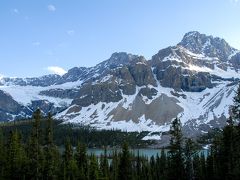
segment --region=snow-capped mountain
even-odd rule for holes
[[[176,45],[161,50],[148,61],[143,56],[139,56],[125,53],[115,53],[107,60],[91,68],[81,67],[74,67],[62,76],[56,75],[49,75],[38,78],[0,78],[0,120],[4,121],[19,118],[31,116],[32,112],[40,106],[44,114],[50,111],[55,114],[55,118],[63,120],[66,123],[74,123],[92,126],[101,129],[119,129],[129,131],[140,131],[161,132],[168,131],[172,119],[176,117],[180,117],[184,127],[184,131],[186,135],[193,136],[206,132],[211,128],[224,126],[229,115],[229,111],[238,83],[240,64],[240,52],[236,49],[231,47],[225,40],[205,35],[195,31],[185,34],[181,42]],[[144,139],[153,138],[160,139],[160,136],[150,134]]]

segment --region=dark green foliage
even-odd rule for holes
[[[58,146],[64,146],[64,142],[65,138],[62,137],[69,137],[71,142],[73,146],[77,146],[79,141],[84,144],[91,148],[97,147],[102,148],[103,146],[120,147],[124,141],[128,142],[130,146],[135,148],[140,147],[145,147],[149,145],[154,144],[154,141],[144,141],[141,139],[149,133],[147,132],[124,132],[117,130],[97,130],[89,127],[81,126],[77,126],[66,124],[61,124],[61,121],[54,120],[52,123],[53,135],[54,133],[53,140],[54,144]],[[0,124],[0,127],[2,127],[3,132],[7,137],[10,132],[16,129],[22,132],[22,141],[27,142],[29,138],[29,135],[32,131],[32,126],[35,120],[29,120],[27,121],[18,121],[15,123],[7,122]],[[40,122],[40,128],[44,130],[47,126],[48,118],[42,118]],[[41,142],[44,142],[46,136],[41,137]],[[45,130],[41,133],[47,133]]]
[[[60,155],[57,147],[53,142],[53,131],[52,126],[53,120],[51,114],[49,113],[48,115],[46,131],[45,130],[45,134],[44,153],[45,158],[44,171],[44,175],[45,179],[57,179],[58,172],[60,161]]]
[[[90,157],[89,173],[89,179],[93,180],[97,180],[99,177],[99,175],[98,162],[96,157],[93,153]]]
[[[0,177],[3,177],[4,175],[4,167],[6,167],[6,153],[4,138],[2,130],[2,128],[0,128]]]
[[[18,126],[3,126],[0,129],[0,179],[21,179],[45,179],[49,180],[56,179],[73,180],[77,179],[84,180],[119,180],[174,180],[193,180],[213,180],[238,180],[240,176],[240,130],[238,113],[240,101],[240,91],[239,88],[237,96],[234,100],[233,114],[228,121],[228,125],[222,130],[209,134],[210,138],[211,148],[207,155],[203,153],[199,154],[195,142],[190,139],[184,139],[182,133],[180,120],[177,118],[173,120],[170,131],[171,139],[168,149],[162,149],[159,155],[149,158],[138,155],[133,155],[127,143],[123,143],[121,152],[115,150],[113,154],[108,156],[106,147],[103,155],[98,157],[93,154],[88,156],[85,142],[90,142],[91,146],[95,145],[100,142],[103,144],[109,144],[109,142],[98,141],[101,134],[104,139],[112,139],[111,134],[114,138],[118,135],[124,135],[118,138],[111,144],[120,143],[117,141],[129,139],[132,145],[136,145],[132,134],[110,131],[111,132],[104,131],[103,134],[99,131],[75,128],[73,131],[68,126],[61,126],[63,134],[56,138],[56,132],[60,133],[59,128],[52,119],[51,114],[49,114],[46,120],[42,121],[41,111],[37,110],[33,115],[34,119],[32,127],[25,124],[21,124],[25,131],[19,130]],[[64,150],[60,152],[60,148],[55,143],[68,136],[72,137],[65,140]],[[28,138],[28,141],[23,140]],[[76,149],[74,148],[77,143]]]
[[[26,172],[25,171],[26,159],[26,155],[23,146],[21,142],[20,135],[17,131],[13,132],[12,131],[8,144],[7,158],[6,165],[6,177],[10,179],[24,179],[25,177]]]
[[[192,179],[194,178],[193,161],[193,157],[197,152],[196,144],[191,139],[187,139],[185,142],[184,151],[185,160],[186,174],[187,179]]]
[[[85,145],[80,143],[79,141],[78,143],[76,152],[75,157],[79,171],[78,174],[79,179],[87,179],[88,175],[88,159],[87,154],[86,147]]]
[[[181,129],[181,124],[180,119],[176,118],[172,123],[170,130],[171,138],[170,140],[169,153],[170,162],[169,167],[169,172],[168,177],[169,175],[170,179],[176,179],[174,180],[181,179],[184,177],[185,177],[184,168],[183,146],[183,137]]]
[[[30,178],[35,177],[38,179],[42,177],[43,173],[41,165],[41,162],[42,164],[44,160],[43,157],[43,153],[41,145],[40,146],[41,141],[40,126],[41,116],[41,112],[39,109],[35,111],[33,115],[34,121],[34,122],[31,134],[28,145],[27,150],[28,148],[28,153],[29,163],[29,167],[32,167],[28,169],[29,175]]]
[[[125,142],[122,147],[122,153],[120,155],[120,159],[118,171],[118,179],[121,180],[127,180],[132,179],[132,170],[130,156],[129,147],[128,149],[128,144]]]
[[[100,179],[104,179],[107,180],[109,176],[109,166],[107,154],[107,150],[105,146],[104,150],[104,154],[100,156],[100,164],[101,176],[102,178]]]
[[[70,140],[68,137],[66,140],[65,146],[65,150],[63,156],[63,175],[64,179],[70,180],[71,179],[76,179],[78,170],[77,163],[74,157],[73,150],[73,148],[70,142]]]

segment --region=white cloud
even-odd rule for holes
[[[233,3],[238,3],[240,1],[238,0],[229,0]]]
[[[36,41],[37,42],[33,42],[32,45],[35,46],[40,46],[40,42]]]
[[[50,66],[46,68],[50,73],[52,73],[60,75],[65,75],[63,74],[67,73],[67,71],[60,67],[56,66]]]
[[[47,6],[47,9],[52,12],[56,11],[56,7],[54,5],[50,4]]]
[[[68,29],[67,34],[71,36],[75,34],[75,30],[69,30]]]

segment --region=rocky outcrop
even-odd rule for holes
[[[165,95],[161,95],[161,96],[152,101],[150,104],[145,104],[141,97],[139,96],[138,95],[131,106],[131,109],[127,109],[123,108],[121,104],[107,115],[112,116],[112,120],[115,121],[120,121],[124,120],[128,121],[132,120],[133,122],[138,123],[142,116],[144,116],[144,119],[148,120],[149,119],[154,120],[152,121],[158,124],[158,125],[162,125],[169,122],[181,112],[184,110],[181,107],[175,103],[179,102],[174,98],[169,98],[169,97]]]
[[[121,91],[120,90],[116,83],[112,82],[113,83],[107,83],[95,84],[93,85],[89,83],[84,85],[83,86],[80,90],[79,92],[79,96],[72,101],[72,104],[75,104],[84,107],[88,106],[92,104],[96,104],[100,102],[108,102],[106,103],[113,102],[117,102],[122,99]]]
[[[151,66],[149,66],[147,61],[143,58],[145,57],[140,57],[140,58],[135,60],[134,63],[133,63],[129,66],[129,70],[137,86],[151,85],[156,86],[157,83],[156,82],[153,75],[151,68]]]
[[[183,120],[185,133],[191,135],[199,133],[213,127],[222,127],[228,115],[228,108],[238,82],[240,66],[240,53],[235,49],[230,46],[222,39],[204,35],[197,32],[190,32],[185,35],[180,43],[175,46],[171,46],[161,50],[148,61],[142,56],[134,55],[122,52],[118,53],[113,53],[110,58],[100,63],[93,67],[74,67],[62,76],[54,75],[43,76],[38,78],[8,78],[0,77],[0,120],[12,120],[16,118],[30,117],[33,111],[38,108],[42,109],[45,116],[49,111],[57,114],[55,117],[71,123],[79,123],[92,126],[97,128],[108,129],[119,128],[123,130],[166,131],[172,119],[178,116]],[[17,98],[18,95],[23,97]]]
[[[227,61],[229,56],[237,49],[232,48],[225,40],[217,37],[215,38],[211,36],[208,36],[204,34],[200,34],[200,33],[196,31],[191,31],[193,32],[186,33],[183,38],[181,42],[178,44],[188,49],[192,52],[198,54],[204,54],[209,57],[216,57],[220,59],[222,61]]]
[[[3,112],[13,113],[16,114],[20,113],[21,109],[22,111],[22,106],[19,104],[14,100],[12,98],[10,95],[1,90],[0,91],[0,110]]]
[[[235,70],[239,70],[240,68],[240,51],[238,54],[237,52],[234,56],[233,55],[229,61],[232,65]]]
[[[64,89],[56,88],[58,89],[53,89],[41,91],[38,93],[41,95],[52,97],[61,98],[67,98],[72,99],[77,98],[77,97],[79,93],[79,89]]]

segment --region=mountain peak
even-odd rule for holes
[[[232,48],[224,39],[218,37],[214,37],[210,35],[202,34],[197,31],[191,31],[187,33],[186,33],[183,38],[181,42],[178,45],[182,46],[187,49],[194,53],[198,54],[202,54],[206,56],[212,57],[216,57],[223,61],[226,61],[228,58],[236,49]]]
[[[96,67],[111,68],[109,69],[123,65],[129,64],[131,61],[137,57],[138,57],[137,55],[133,55],[125,52],[116,52],[112,54],[110,58],[98,64]]]
[[[186,33],[185,32],[184,38],[191,37],[196,36],[194,37],[201,35],[200,32],[196,31],[191,31]]]

